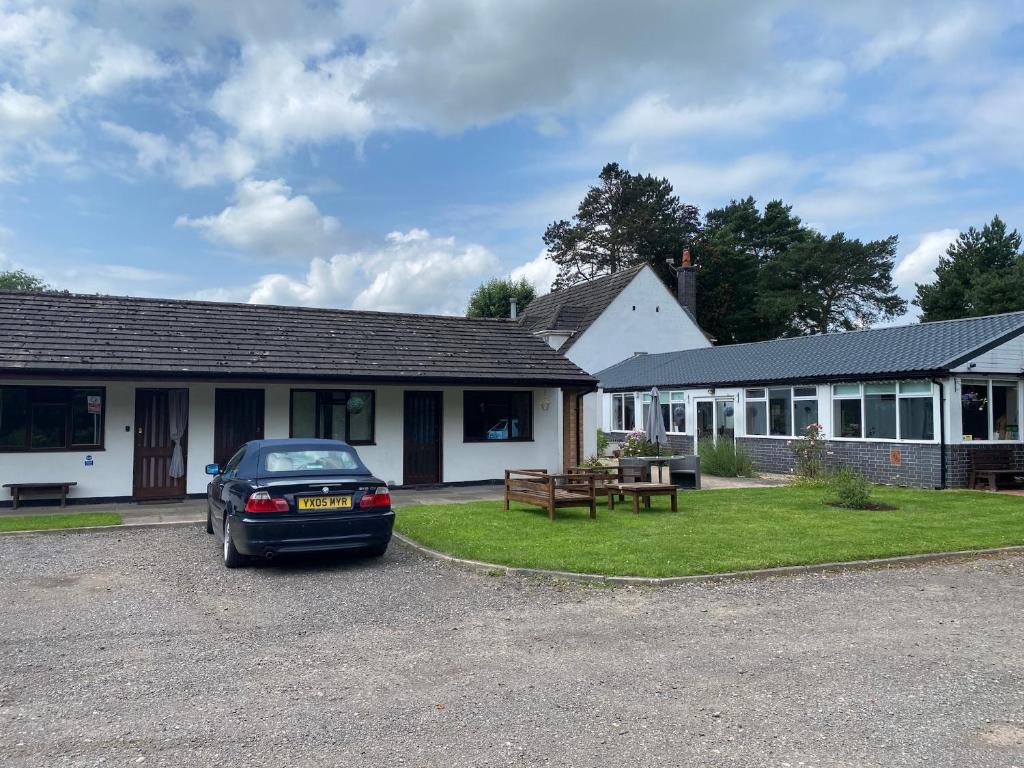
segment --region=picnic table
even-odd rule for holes
[[[669,496],[673,513],[678,511],[677,502],[678,487],[673,484],[669,483],[645,482],[633,482],[612,484],[608,486],[609,491],[607,497],[609,510],[615,510],[615,495],[630,496],[634,514],[639,514],[639,501],[643,498],[645,509],[651,509],[651,496]]]

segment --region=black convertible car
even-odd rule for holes
[[[243,565],[249,556],[273,557],[278,554],[347,549],[361,550],[376,557],[384,554],[390,540],[394,519],[388,487],[365,467],[354,448],[341,441],[312,439],[269,439],[247,442],[223,467],[208,465],[205,470],[214,477],[208,487],[207,532],[218,536],[223,543],[223,562],[229,569]]]

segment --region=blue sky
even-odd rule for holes
[[[459,314],[474,286],[491,276],[524,275],[546,290],[553,274],[540,237],[549,221],[568,217],[605,162],[669,178],[682,199],[706,209],[752,193],[761,202],[782,197],[809,225],[862,238],[900,235],[900,290],[909,298],[959,228],[986,223],[995,212],[1024,229],[1024,2],[727,2],[562,0],[305,3],[163,2],[22,3],[0,0],[0,269],[24,268],[70,290]]]

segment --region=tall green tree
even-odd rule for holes
[[[917,285],[914,304],[921,308],[923,321],[942,320],[1024,310],[1024,254],[1021,250],[1022,237],[1016,230],[1010,231],[998,215],[980,230],[973,227],[962,233],[940,258],[934,282]]]
[[[698,281],[697,314],[701,326],[721,344],[755,341],[775,338],[787,332],[788,325],[776,315],[766,316],[761,296],[760,276],[767,265],[798,243],[806,241],[810,233],[792,212],[792,207],[778,200],[769,201],[762,212],[752,196],[738,201],[734,200],[722,208],[709,210],[705,216],[702,236],[694,250]]]
[[[666,283],[674,278],[665,260],[679,257],[684,245],[699,233],[699,215],[697,207],[681,203],[667,179],[630,173],[614,162],[603,167],[599,176],[600,184],[589,189],[572,220],[559,220],[548,226],[543,238],[552,259],[560,268],[553,287],[557,289],[616,272],[639,264],[650,263]]]
[[[897,243],[897,236],[865,243],[839,232],[829,237],[812,231],[807,239],[788,248],[764,267],[760,280],[762,312],[769,321],[783,325],[787,336],[849,330],[867,327],[879,321],[895,317],[906,311],[907,302],[897,295],[892,279]]]
[[[516,281],[505,279],[493,279],[484,283],[474,291],[469,300],[466,316],[472,318],[510,318],[511,304],[511,299],[515,297],[517,304],[517,311],[521,312],[536,296],[536,292],[533,286],[523,277]]]
[[[0,290],[7,291],[41,292],[51,290],[51,287],[41,279],[23,270],[13,270],[9,271],[0,272]]]

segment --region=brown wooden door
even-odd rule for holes
[[[436,484],[442,482],[442,393],[436,392],[406,391],[404,397],[404,485]]]
[[[136,398],[133,496],[138,499],[172,498],[186,495],[186,477],[172,478],[169,473],[174,444],[170,437],[168,396],[170,389],[136,389]],[[183,460],[187,460],[187,429],[181,441]]]
[[[221,389],[215,390],[215,400],[214,451],[213,462],[223,467],[239,448],[248,441],[262,438],[264,427],[264,389]]]

